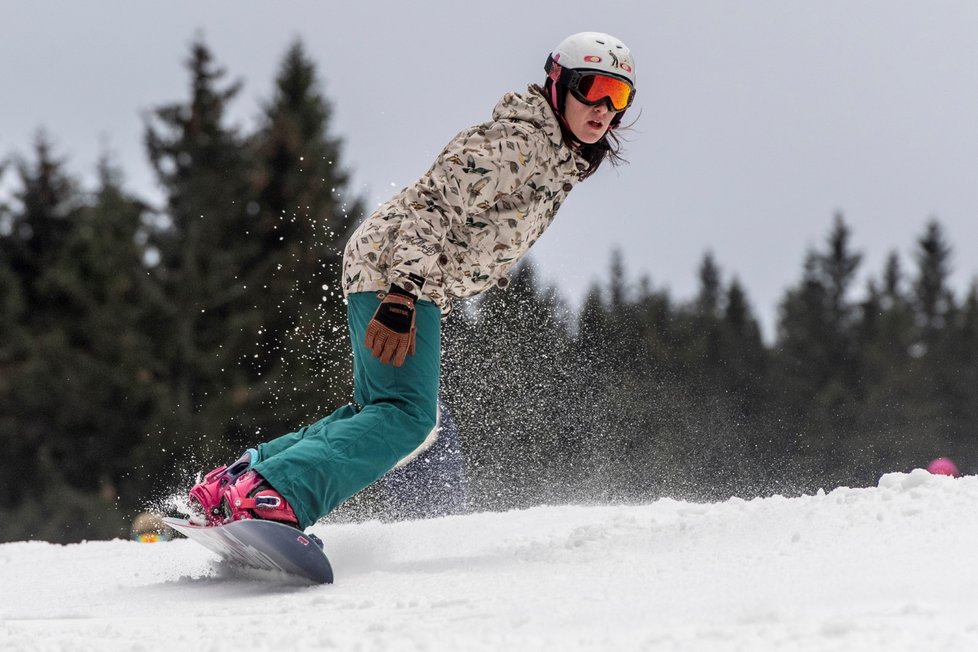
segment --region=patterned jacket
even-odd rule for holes
[[[345,293],[386,291],[392,282],[448,311],[453,300],[477,294],[495,284],[504,287],[508,282],[506,275],[549,226],[565,198],[588,164],[564,142],[558,122],[546,99],[531,87],[526,94],[507,93],[494,108],[492,120],[461,132],[447,145],[428,172],[379,208],[358,227],[344,250],[343,281]]]

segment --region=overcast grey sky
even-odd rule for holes
[[[954,283],[960,295],[978,272],[978,1],[898,0],[672,0],[527,2],[512,0],[477,3],[439,0],[433,2],[174,0],[164,3],[112,0],[86,3],[0,0],[0,156],[28,153],[37,129],[44,127],[73,172],[91,179],[99,153],[107,147],[126,170],[128,188],[147,197],[157,192],[142,147],[143,114],[157,105],[188,98],[188,78],[183,64],[194,36],[201,33],[219,62],[246,85],[231,115],[242,126],[252,125],[289,43],[300,37],[317,65],[334,108],[333,131],[345,141],[344,163],[354,174],[354,187],[375,205],[425,171],[442,146],[459,130],[485,119],[502,93],[541,81],[546,53],[569,33],[587,30],[611,32],[631,47],[637,63],[638,95],[630,116],[640,116],[628,145],[629,166],[602,172],[576,189],[533,254],[543,273],[575,305],[607,267],[613,247],[621,248],[630,276],[645,274],[680,301],[693,297],[697,269],[704,252],[712,250],[727,279],[739,276],[769,337],[783,290],[799,279],[805,251],[822,243],[838,210],[853,229],[853,244],[866,255],[861,274],[878,276],[886,256],[896,250],[909,270],[914,243],[930,217],[942,222],[954,247]]]

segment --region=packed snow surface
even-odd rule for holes
[[[712,505],[667,500],[633,506],[563,506],[398,523],[320,524],[312,529],[324,539],[337,577],[334,585],[307,586],[280,576],[255,576],[220,562],[202,546],[184,539],[154,544],[112,541],[62,546],[38,542],[0,544],[0,650],[16,650],[331,650],[810,650],[815,651],[978,650],[978,477],[952,478],[918,472],[885,475],[875,488],[843,488],[795,498],[732,499]]]

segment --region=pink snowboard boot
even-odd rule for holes
[[[201,482],[195,485],[189,493],[191,507],[202,515],[205,524],[210,526],[222,524],[225,519],[221,506],[222,498],[227,487],[231,485],[252,466],[257,453],[250,450],[230,466],[226,465],[217,468],[208,473]]]
[[[298,519],[290,505],[260,474],[253,470],[247,472],[225,490],[223,497],[222,508],[224,522],[255,518],[277,521],[298,528]]]

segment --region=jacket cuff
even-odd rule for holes
[[[426,279],[418,274],[410,273],[405,276],[398,279],[390,284],[389,293],[395,293],[410,297],[415,300],[421,295]]]

